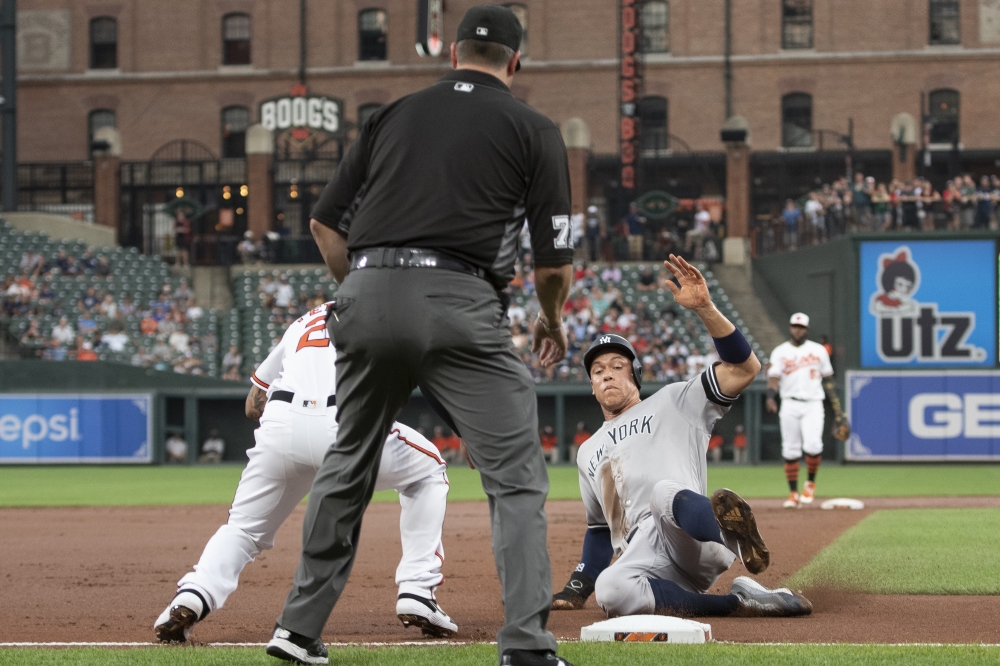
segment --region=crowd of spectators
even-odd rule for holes
[[[858,172],[850,184],[846,177],[812,191],[801,200],[787,200],[784,209],[773,225],[766,227],[758,244],[763,252],[779,248],[792,249],[799,246],[819,243],[849,231],[911,231],[997,229],[1000,216],[1000,177],[983,175],[978,180],[967,174],[948,180],[944,188],[939,190],[927,179],[919,177],[907,182],[896,180],[886,183],[877,183],[875,179]]]

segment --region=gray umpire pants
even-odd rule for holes
[[[544,506],[549,481],[538,437],[536,396],[530,375],[514,351],[503,306],[495,290],[483,279],[452,271],[427,268],[368,268],[350,271],[337,295],[336,316],[329,319],[329,330],[337,350],[337,398],[339,433],[313,483],[304,521],[302,556],[279,623],[285,628],[309,637],[319,637],[348,579],[356,552],[363,514],[371,498],[382,448],[390,427],[418,383],[432,393],[448,412],[464,439],[489,500],[494,557],[502,589],[506,623],[498,635],[499,649],[556,650],[556,640],[546,629],[552,591]]]

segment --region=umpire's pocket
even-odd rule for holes
[[[336,344],[335,332],[343,327],[344,322],[348,315],[354,302],[353,298],[339,297],[334,299],[333,304],[328,311],[326,320],[327,326],[331,339]]]

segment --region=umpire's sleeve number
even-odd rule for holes
[[[552,221],[553,228],[557,233],[554,239],[554,247],[557,249],[565,249],[569,248],[570,218],[566,215],[561,215],[557,216],[553,216]]]

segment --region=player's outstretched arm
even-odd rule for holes
[[[585,534],[582,557],[580,562],[562,591],[553,595],[551,610],[576,610],[582,608],[594,590],[597,577],[610,565],[614,552],[609,527],[603,526],[588,527]]]
[[[712,337],[721,361],[715,372],[720,389],[725,395],[735,396],[748,387],[760,371],[761,365],[740,331],[717,309],[712,299],[705,279],[699,270],[681,257],[672,254],[664,264],[677,280],[678,284],[668,280],[667,285],[678,304],[696,313]]]
[[[252,420],[259,420],[267,401],[267,393],[256,386],[253,386],[248,394],[245,405],[245,412],[247,417]]]
[[[342,284],[350,268],[347,250],[347,239],[337,231],[323,224],[315,219],[310,219],[310,230],[327,266],[338,284]]]

